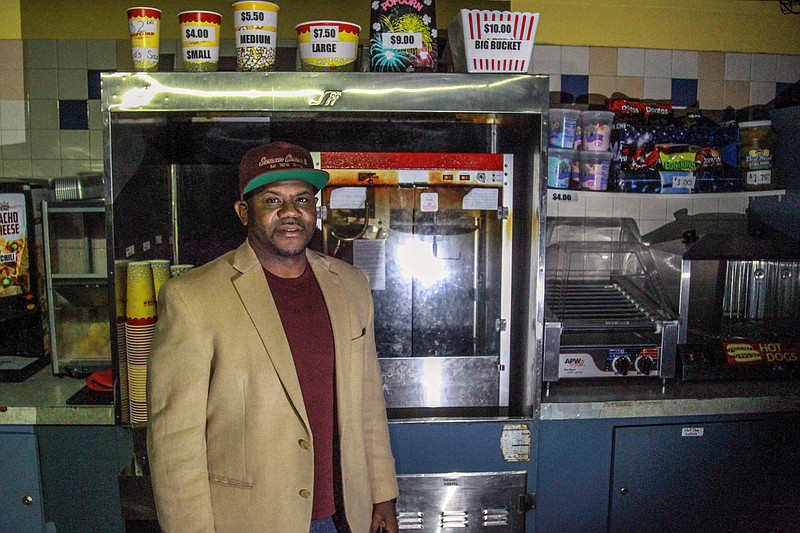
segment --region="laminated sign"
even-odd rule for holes
[[[371,4],[371,25],[369,49],[370,61],[370,70],[376,72],[395,72],[436,71],[438,58],[436,21],[434,0],[374,0]]]
[[[30,292],[30,285],[27,238],[27,226],[25,204],[25,196],[21,194],[0,194],[0,297],[14,296]]]

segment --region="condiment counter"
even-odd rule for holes
[[[0,382],[0,425],[113,425],[115,421],[114,408],[110,405],[68,405],[66,401],[86,384],[82,379],[53,376],[51,367],[46,367],[23,382]]]
[[[800,412],[800,381],[775,382],[763,381],[719,382],[683,382],[672,380],[663,385],[659,380],[643,381],[639,383],[623,383],[559,382],[551,385],[549,393],[543,397],[541,407],[541,420],[607,419],[612,418],[705,416],[710,415],[734,415],[787,412]]]

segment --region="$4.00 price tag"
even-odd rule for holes
[[[184,29],[184,42],[201,42],[216,41],[216,28],[210,26],[204,27],[193,27]]]
[[[561,203],[574,202],[578,201],[578,191],[573,191],[555,192],[549,191],[551,201]]]

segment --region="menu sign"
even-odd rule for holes
[[[722,343],[729,365],[756,365],[782,363],[798,363],[798,354],[800,354],[800,343],[796,342],[750,342]]]
[[[27,224],[24,194],[0,194],[0,297],[14,296],[30,292],[30,278],[29,273]]]

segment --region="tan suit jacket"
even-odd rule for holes
[[[313,439],[290,349],[261,266],[247,241],[239,248],[163,284],[159,297],[159,317],[148,368],[148,454],[159,522],[164,532],[275,533],[308,533],[313,499]],[[371,520],[373,504],[395,498],[398,493],[373,333],[372,298],[366,278],[357,267],[307,250],[307,255],[328,307],[334,336],[338,424],[341,444],[341,467],[346,514],[353,533],[367,533]]]

